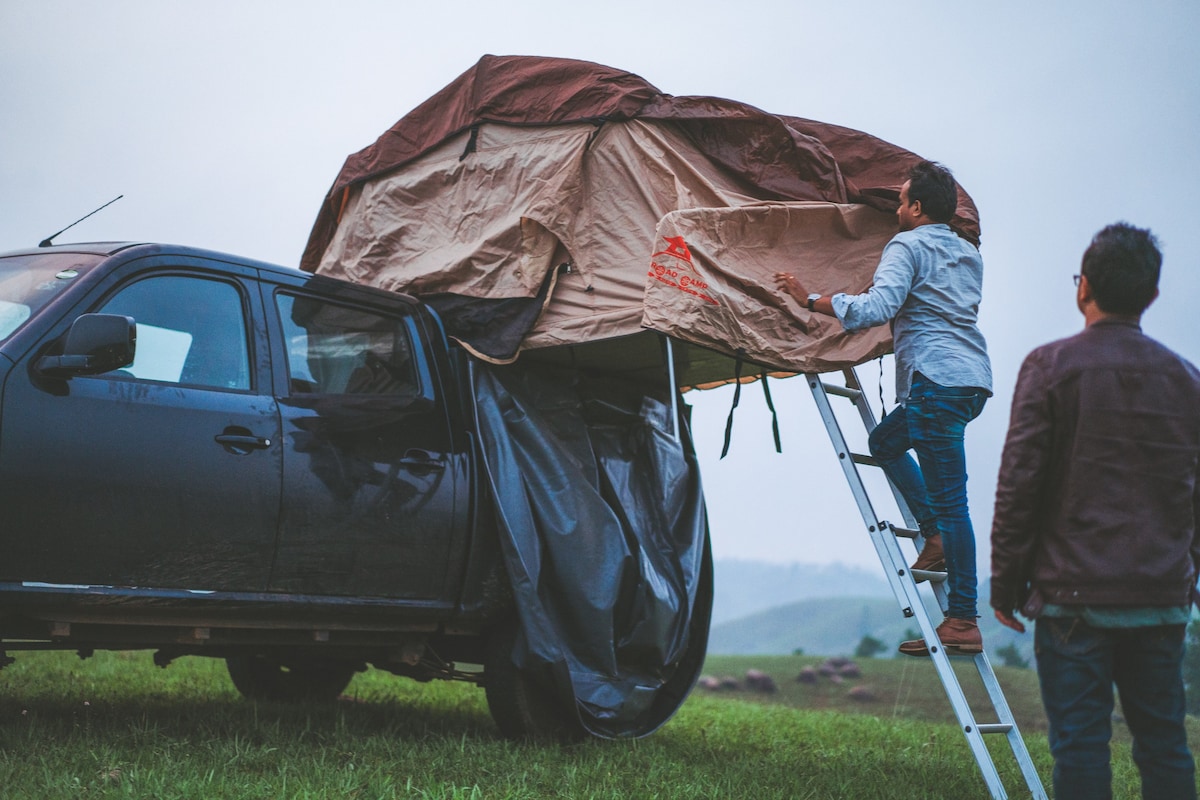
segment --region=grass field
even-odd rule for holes
[[[747,690],[714,693],[752,702],[781,703],[795,708],[865,714],[886,718],[957,724],[955,716],[930,660],[913,658],[856,659],[855,664],[861,668],[862,676],[835,683],[823,678],[815,684],[798,683],[795,679],[801,667],[819,665],[824,659],[819,657],[771,656],[709,656],[704,674],[720,677],[743,677],[748,667],[768,673],[775,679],[779,691],[769,695]],[[995,667],[1015,719],[1023,733],[1046,733],[1046,723],[1035,670]],[[996,721],[986,712],[989,708],[986,692],[975,668],[967,659],[952,659],[961,686],[981,722]],[[857,701],[850,693],[857,686],[861,697],[865,688],[874,699]]]
[[[769,672],[781,686],[776,695],[696,691],[673,720],[655,735],[636,741],[592,741],[570,747],[500,740],[488,715],[481,690],[467,684],[421,684],[375,672],[357,675],[341,701],[319,707],[247,703],[236,695],[220,661],[184,658],[163,671],[153,666],[149,653],[100,653],[85,662],[68,653],[18,654],[17,663],[0,673],[0,793],[5,798],[469,798],[950,798],[988,797],[931,666],[916,659],[863,661],[864,677],[839,684],[801,685],[792,680],[799,669],[821,659],[798,657],[712,657],[708,673],[741,677],[749,667]],[[1042,776],[1048,781],[1050,766],[1032,672],[1007,670],[1000,674]],[[1116,797],[1136,797],[1136,777],[1124,743],[1116,745]],[[995,755],[1012,797],[1022,797],[1021,781],[999,736]],[[852,684],[870,685],[877,699],[863,702],[845,696]]]

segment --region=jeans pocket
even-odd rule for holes
[[[981,411],[986,397],[980,394],[967,397],[930,393],[910,401],[909,406],[913,414],[936,424],[939,430],[956,437],[961,438],[967,424],[976,418]]]
[[[1055,643],[1061,646],[1067,645],[1070,641],[1071,635],[1078,626],[1079,619],[1074,617],[1051,617],[1047,619],[1048,627],[1054,639]]]
[[[914,374],[914,380],[909,402],[921,409],[921,413],[942,415],[964,425],[977,417],[981,412],[988,397],[988,393],[977,387],[944,386],[931,380],[918,372]]]
[[[1046,635],[1043,645],[1057,654],[1078,657],[1087,657],[1103,646],[1103,636],[1079,617],[1047,617],[1043,616],[1036,621],[1040,629],[1043,625]]]

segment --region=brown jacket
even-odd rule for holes
[[[1028,616],[1036,616],[1042,602],[1069,605],[1159,606],[1188,604],[1195,581],[1200,549],[1196,531],[1200,513],[1200,374],[1192,365],[1146,335],[1135,322],[1110,320],[1096,322],[1078,334],[1037,348],[1026,358],[1019,375],[999,477],[992,534],[992,607],[1009,613],[1023,607]]]

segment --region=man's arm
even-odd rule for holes
[[[1012,615],[1026,600],[1040,515],[1043,511],[1045,479],[1050,465],[1053,427],[1049,395],[1043,370],[1036,350],[1023,363],[1015,389],[1009,428],[1004,447],[998,481],[992,532],[992,586],[991,603],[1002,623],[1019,630],[1024,628]]]
[[[838,317],[846,331],[855,331],[883,324],[891,320],[907,298],[915,275],[915,267],[905,245],[892,241],[885,249],[871,286],[865,293],[856,295],[838,293],[832,296],[823,295],[813,303],[812,312]],[[777,286],[806,308],[810,290],[794,274],[778,272],[773,275]]]
[[[875,273],[872,285],[865,293],[854,295],[839,293],[830,298],[832,310],[848,332],[870,328],[887,323],[895,317],[908,297],[915,278],[916,266],[907,244],[893,240],[885,248]]]
[[[790,273],[778,272],[773,275],[776,286],[795,299],[802,306],[807,308],[810,293],[800,281],[798,277]],[[822,296],[814,301],[811,311],[829,316],[835,316],[829,296]]]

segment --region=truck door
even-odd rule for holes
[[[286,374],[275,373],[283,426],[283,496],[278,549],[270,587],[275,591],[328,595],[400,598],[428,601],[445,600],[456,588],[462,561],[456,556],[461,541],[456,487],[464,485],[465,456],[453,454],[449,423],[413,313],[401,307],[366,306],[338,301],[282,287],[265,304],[273,307],[285,357],[276,357]]]
[[[261,309],[261,298],[251,285],[234,277],[175,268],[134,273],[85,310],[127,315],[137,322],[137,356],[131,367],[98,376],[42,379],[26,364],[17,364],[6,383],[0,420],[0,503],[3,514],[0,574],[4,580],[196,590],[262,591],[266,586],[274,542],[281,480],[280,433],[268,366],[251,357],[253,344],[265,336],[253,326],[252,303]],[[44,348],[37,348],[28,356],[33,361]]]

